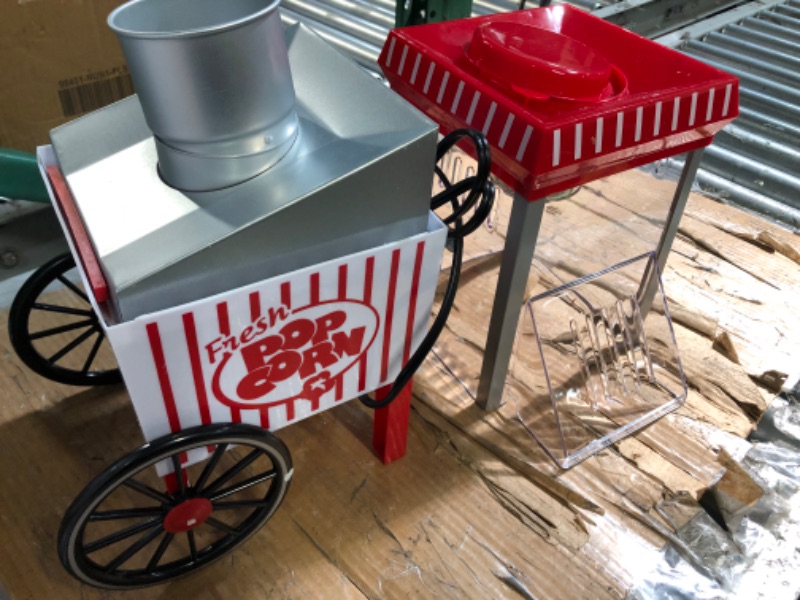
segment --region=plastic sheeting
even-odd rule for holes
[[[763,489],[764,494],[756,504],[734,522],[725,522],[728,532],[708,514],[701,512],[678,530],[672,541],[662,550],[652,552],[661,554],[661,560],[648,560],[641,563],[651,565],[650,571],[642,572],[639,585],[629,592],[628,600],[731,600],[735,599],[794,600],[800,597],[800,402],[778,398],[753,437],[755,441],[740,463],[755,483]]]

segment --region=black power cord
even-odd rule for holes
[[[408,362],[404,365],[386,397],[381,400],[374,400],[367,395],[360,396],[359,400],[366,406],[374,409],[386,407],[397,398],[426,358],[443,330],[455,300],[459,282],[463,253],[463,239],[479,227],[489,214],[493,206],[495,193],[494,183],[489,179],[491,158],[489,145],[482,133],[469,129],[459,129],[445,136],[437,145],[435,173],[445,188],[431,199],[431,211],[449,204],[452,209],[451,214],[441,220],[448,227],[447,240],[453,255],[447,287],[438,313],[428,332]],[[465,137],[473,143],[477,162],[476,174],[452,184],[438,165],[443,156]],[[466,213],[471,210],[472,214],[465,220]],[[465,193],[465,199],[460,200]]]

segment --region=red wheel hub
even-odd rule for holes
[[[202,524],[213,512],[213,508],[211,502],[205,498],[192,498],[184,501],[172,508],[167,514],[163,522],[163,526],[166,531],[173,534],[186,532],[195,528]]]

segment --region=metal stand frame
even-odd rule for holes
[[[484,410],[492,411],[502,404],[502,394],[524,299],[524,292],[544,211],[545,199],[530,202],[518,195],[514,196],[508,231],[502,258],[481,371],[476,400]],[[657,264],[662,272],[673,242],[703,153],[703,148],[688,152],[656,252]],[[655,291],[656,277],[650,277],[647,285],[640,295],[643,313],[649,308]]]
[[[485,411],[493,410],[500,407],[503,389],[517,328],[524,293],[544,210],[545,200],[530,202],[516,193],[513,202],[489,327],[476,400]]]

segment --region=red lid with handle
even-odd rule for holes
[[[490,21],[482,24],[476,28],[466,52],[467,56],[476,68],[487,77],[500,81],[526,96],[538,99],[557,98],[588,101],[595,101],[606,95],[611,84],[612,65],[606,58],[578,40],[560,33],[519,23]]]

